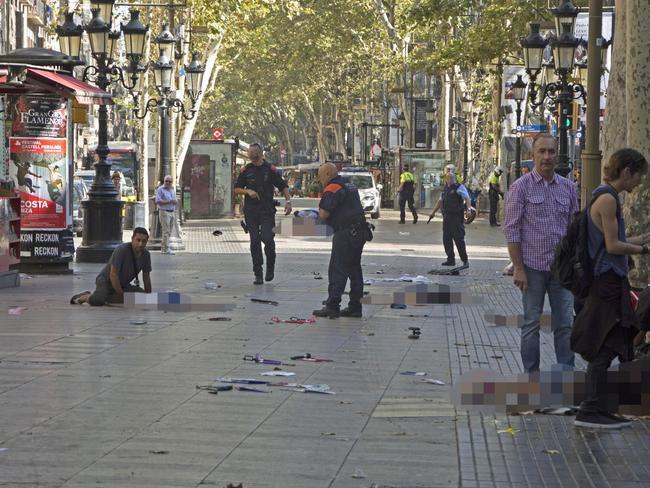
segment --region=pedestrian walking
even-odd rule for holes
[[[628,255],[650,253],[650,232],[637,237],[626,238],[626,231],[619,198],[621,193],[630,192],[640,184],[648,169],[648,163],[643,155],[633,149],[622,149],[615,152],[603,168],[605,183],[594,190],[592,203],[587,211],[588,249],[593,266],[594,278],[583,308],[576,317],[571,338],[571,348],[589,362],[585,376],[586,396],[575,419],[575,426],[595,428],[618,428],[629,425],[629,420],[614,414],[607,379],[607,371],[613,359],[617,357],[621,363],[633,360],[633,340],[639,326],[635,318],[630,297],[630,286],[628,280]]]
[[[120,200],[122,199],[122,174],[118,171],[114,171],[111,178],[114,186],[117,191],[117,199]]]
[[[274,280],[274,274],[276,257],[274,237],[275,218],[274,187],[282,192],[286,200],[285,209],[285,215],[291,214],[291,200],[287,184],[278,171],[276,167],[266,162],[263,156],[263,147],[257,143],[249,145],[248,156],[251,161],[242,170],[235,184],[235,194],[245,195],[244,208],[244,220],[250,236],[250,249],[255,277],[254,284],[263,284],[263,266],[262,243],[264,243],[264,253],[266,257],[266,273],[264,277],[267,282]]]
[[[500,187],[500,178],[503,172],[502,168],[496,168],[489,177],[489,188],[488,192],[490,209],[489,218],[490,226],[495,227],[501,226],[500,225],[497,220],[499,198],[503,198],[503,193]]]
[[[115,248],[108,262],[102,269],[96,279],[96,288],[94,292],[86,291],[75,295],[70,299],[70,304],[82,304],[87,303],[93,306],[102,306],[108,303],[113,304],[119,304],[124,303],[124,292],[130,292],[151,293],[152,289],[150,274],[152,270],[150,252],[145,248],[149,237],[147,230],[141,227],[136,227],[133,231],[131,242],[121,244]],[[142,271],[144,289],[140,287],[138,277]],[[135,284],[131,283],[135,280]]]
[[[362,317],[363,277],[361,263],[361,258],[365,242],[373,237],[365,217],[357,188],[343,177],[339,176],[335,164],[325,163],[319,167],[318,178],[325,188],[319,204],[319,217],[334,229],[328,273],[328,297],[324,307],[313,312],[316,317],[336,318],[340,316],[349,317]],[[340,303],[348,278],[350,282],[349,302],[348,307],[340,311]]]
[[[161,228],[161,250],[162,254],[174,255],[169,246],[169,241],[172,229],[176,224],[175,213],[178,201],[176,196],[176,192],[173,186],[173,178],[169,175],[165,175],[163,184],[157,188],[155,202],[159,211],[159,221]]]
[[[407,203],[413,216],[413,224],[416,224],[418,220],[418,215],[414,203],[414,197],[416,182],[415,176],[409,171],[409,166],[404,164],[403,170],[400,176],[400,184],[397,190],[399,194],[400,224],[405,224],[405,207]]]
[[[556,358],[559,363],[574,367],[574,356],[569,343],[573,318],[573,297],[570,291],[562,287],[549,270],[554,257],[555,249],[566,232],[571,219],[578,210],[577,197],[573,184],[567,179],[556,174],[554,170],[557,162],[557,142],[551,134],[542,134],[533,142],[534,170],[514,181],[506,197],[506,217],[504,231],[510,257],[514,265],[513,282],[521,290],[524,313],[524,322],[521,328],[521,356],[525,372],[539,371],[540,355],[540,320],[546,295],[548,295],[552,313],[552,325]]]
[[[454,247],[455,244],[464,267],[469,265],[465,239],[464,217],[465,211],[470,211],[471,207],[471,203],[468,191],[464,185],[456,181],[456,175],[452,172],[447,172],[445,176],[445,186],[442,193],[431,214],[429,221],[433,218],[438,210],[441,209],[443,217],[443,244],[447,258],[442,264],[444,266],[456,266]]]

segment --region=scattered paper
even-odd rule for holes
[[[221,288],[221,285],[220,285],[213,281],[206,281],[204,285],[205,289],[214,290]]]
[[[399,235],[406,236],[410,236],[410,232],[399,232]]]
[[[279,371],[267,371],[269,372],[264,372],[260,374],[263,376],[282,377],[286,377],[295,376],[295,372]]]
[[[400,375],[419,376],[426,376],[427,374],[426,372],[408,371],[403,371],[405,372],[401,372]]]
[[[519,430],[515,430],[511,427],[509,427],[509,428],[497,431],[498,434],[502,434],[507,433],[513,435],[517,432],[519,432]]]
[[[131,320],[130,323],[132,325],[143,325],[147,323],[147,321],[142,319],[133,319],[135,320]]]
[[[26,307],[14,307],[8,309],[8,314],[11,315],[21,315],[24,310],[28,310],[27,309]]]
[[[445,382],[442,381],[437,379],[422,379],[422,381],[430,384],[441,385],[445,385]]]
[[[552,449],[544,449],[543,452],[547,454],[553,455],[557,455],[560,454],[560,451]]]
[[[363,479],[367,478],[367,476],[361,468],[356,468],[354,472],[351,476],[352,478],[357,479]]]

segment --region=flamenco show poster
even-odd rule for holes
[[[13,98],[13,115],[12,136],[9,141],[10,165],[10,174],[21,195],[21,228],[26,230],[33,229],[65,229],[67,225],[67,191],[69,179],[67,157],[67,99],[55,96],[20,96]]]

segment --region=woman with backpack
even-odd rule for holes
[[[576,317],[571,338],[571,348],[589,362],[586,374],[586,395],[575,420],[575,425],[581,427],[615,429],[629,425],[629,420],[612,412],[615,408],[608,394],[611,390],[607,381],[607,370],[617,356],[621,362],[631,361],[633,357],[633,339],[636,334],[638,325],[635,319],[630,297],[630,286],[628,280],[628,255],[650,253],[650,232],[637,237],[626,238],[625,227],[619,196],[622,192],[630,192],[641,183],[648,169],[648,163],[643,155],[632,149],[622,149],[615,152],[603,168],[604,183],[594,190],[593,198],[587,213],[588,252],[593,269],[593,280],[583,308]]]

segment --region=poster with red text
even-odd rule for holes
[[[67,153],[67,139],[61,138],[11,137],[9,146],[10,158],[10,173],[21,195],[21,229],[66,229],[66,191],[68,178]]]

